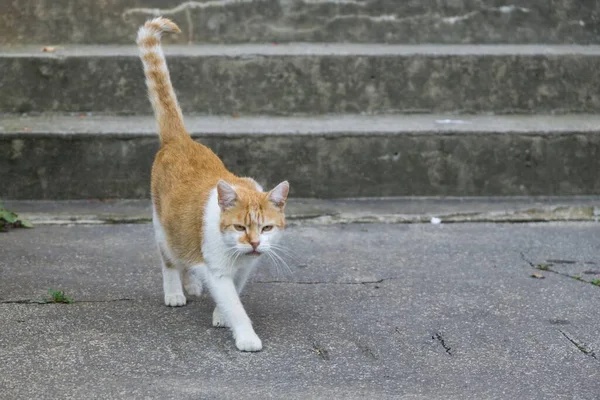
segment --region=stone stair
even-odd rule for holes
[[[172,18],[181,26],[184,34],[164,41],[174,85],[192,134],[215,150],[235,173],[253,176],[268,186],[284,178],[291,180],[293,197],[318,197],[575,195],[600,194],[600,4],[596,1],[519,2],[515,4],[496,1],[288,0],[217,0],[198,2],[111,0],[101,2],[62,0],[45,3],[29,0],[0,7],[0,144],[0,198],[11,199],[148,198],[150,165],[158,145],[134,40],[136,27],[158,12]],[[54,51],[42,52],[43,46],[52,46]]]
[[[56,0],[41,2],[37,0],[21,0],[0,6],[0,44],[131,44],[137,28],[148,18],[159,14],[177,20],[184,34],[166,41],[182,43],[267,43],[300,42],[420,44],[427,43],[452,44],[600,44],[600,4],[595,0],[560,0],[550,1],[528,0],[316,0],[203,0],[195,1],[173,0]]]

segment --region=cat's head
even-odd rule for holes
[[[287,181],[282,182],[269,192],[260,191],[256,188],[251,186],[233,186],[222,180],[217,185],[218,202],[221,209],[220,228],[224,241],[231,251],[247,255],[257,255],[274,251],[277,244],[285,227],[285,219],[284,210],[289,190],[289,185]]]

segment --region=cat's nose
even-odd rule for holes
[[[250,245],[252,246],[253,250],[256,250],[259,245],[260,245],[260,241],[250,241]]]

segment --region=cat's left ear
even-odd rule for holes
[[[270,191],[268,197],[271,202],[278,208],[283,209],[286,203],[287,198],[289,191],[289,184],[287,181],[283,181]]]

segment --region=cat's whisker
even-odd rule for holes
[[[224,251],[225,261],[225,269],[229,269],[233,266],[235,261],[234,258],[238,252],[236,246],[232,246],[228,248],[227,247]]]
[[[274,250],[273,250],[269,253],[280,262],[282,266],[284,266],[290,274],[292,277],[294,274],[288,263]]]
[[[278,251],[287,256],[295,258],[295,255],[289,251],[287,249],[283,248],[273,245],[270,247],[274,250]]]
[[[272,256],[270,252],[267,252],[263,254],[266,254],[270,259],[272,264],[275,268],[276,272],[276,276],[279,277],[280,275],[279,265],[278,264],[276,259]]]
[[[229,259],[228,263],[227,268],[232,268],[235,264],[239,258],[243,253],[238,250],[234,246],[234,249],[233,254],[229,256],[228,261]]]
[[[237,251],[235,255],[235,257],[233,261],[235,264],[237,261],[243,253],[239,251]]]
[[[279,252],[286,256],[286,257],[295,258],[296,258],[294,254],[288,249],[279,245],[275,244],[271,244],[270,249],[274,252]]]
[[[300,262],[297,253],[288,248],[282,246],[278,244],[271,244],[271,246],[274,250],[279,251],[285,255],[285,256],[290,258],[295,262]]]
[[[273,264],[276,268],[277,277],[286,277],[285,269],[289,269],[288,267],[283,264],[281,259],[274,253],[273,252],[269,252],[267,253],[271,259],[273,263]]]

